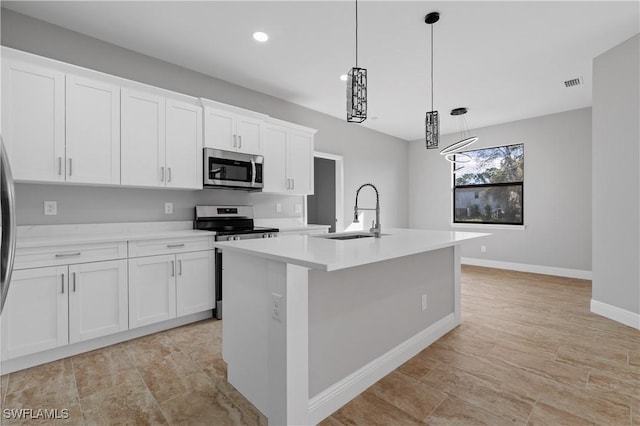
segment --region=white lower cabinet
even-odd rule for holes
[[[214,254],[212,250],[143,257],[129,259],[129,317],[130,328],[138,327],[193,313],[201,312],[214,308],[215,301],[214,286]]]
[[[2,316],[2,360],[9,359],[58,347],[68,343],[68,266],[55,266],[14,271],[9,291]]]
[[[177,255],[176,303],[178,316],[187,315],[193,313],[201,312],[215,307],[214,276],[214,270],[215,258],[214,251],[209,250],[207,251],[185,253]]]
[[[68,274],[69,314],[69,343],[74,343],[99,337],[123,331],[128,329],[127,261],[119,260],[70,265]]]
[[[2,360],[9,359],[42,351],[122,331],[128,329],[126,287],[126,259],[79,264],[27,269],[14,271],[9,293],[2,317]]]

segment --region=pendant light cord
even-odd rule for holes
[[[434,105],[433,98],[434,98],[433,93],[433,24],[430,25],[431,37],[431,87],[431,111],[433,111],[434,110],[433,105]]]

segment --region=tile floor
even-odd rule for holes
[[[464,266],[462,277],[463,324],[420,353],[322,422],[322,426],[367,425],[459,424],[514,425],[640,425],[640,332],[589,312],[591,287],[588,281]],[[226,367],[221,358],[221,321],[208,320],[7,375],[1,378],[2,408],[67,408],[70,417],[52,424],[93,425],[266,425],[266,419],[225,380]],[[22,422],[0,417],[2,426]],[[22,423],[38,424],[32,420]]]

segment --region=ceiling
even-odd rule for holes
[[[358,4],[359,30],[359,65],[368,69],[368,119],[361,125],[407,140],[415,140],[424,137],[424,113],[430,109],[429,61],[429,26],[423,22],[427,12],[441,12],[441,20],[434,25],[434,106],[441,114],[441,134],[459,131],[459,123],[448,112],[455,107],[468,107],[467,123],[472,128],[591,106],[592,59],[639,32],[639,2],[585,1],[437,2],[360,0]],[[345,83],[338,78],[355,65],[355,1],[176,1],[106,2],[88,1],[2,2],[3,7],[151,56],[226,80],[345,120]],[[252,33],[259,30],[270,34],[269,42],[260,44],[252,39]],[[584,85],[565,89],[564,80],[583,77]]]

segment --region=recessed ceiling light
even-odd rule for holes
[[[340,80],[345,81],[347,81],[348,76],[345,74],[344,74],[340,76]]]
[[[254,32],[253,35],[253,37],[256,41],[261,42],[266,42],[269,38],[269,37],[266,33],[262,32]]]

